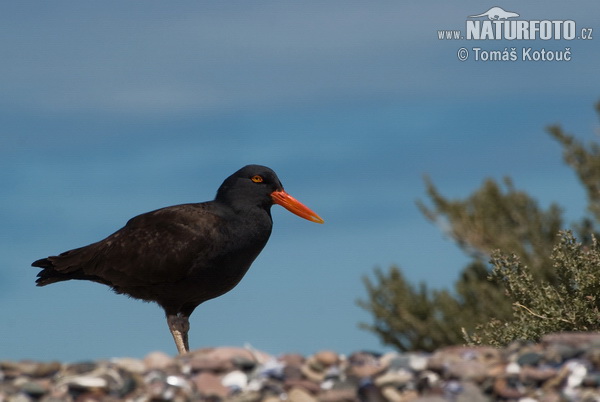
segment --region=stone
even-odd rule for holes
[[[226,374],[221,380],[222,385],[228,388],[231,392],[242,391],[247,387],[248,383],[248,376],[243,372],[239,370],[235,370]]]
[[[319,402],[359,402],[359,398],[357,398],[357,391],[353,389],[330,389],[320,393],[318,398]],[[384,402],[386,401],[383,399],[377,399],[379,400],[371,399],[361,399],[371,402],[375,402],[379,401]],[[379,393],[379,390],[376,391]]]
[[[297,379],[299,380],[286,379],[285,383],[284,383],[287,388],[300,388],[315,394],[319,393],[321,390],[320,384],[310,380],[306,379]]]
[[[256,391],[248,391],[246,392],[238,393],[228,397],[226,400],[228,402],[266,402],[264,401],[272,398],[270,397],[262,398],[261,392]],[[280,398],[275,398],[275,401],[280,401]]]
[[[381,358],[382,357],[378,357],[371,353],[367,352],[357,352],[350,355],[347,360],[350,365],[365,365],[382,366],[380,362]]]
[[[593,371],[599,371],[600,373],[600,347],[592,347],[583,354],[583,358],[589,362],[591,367]]]
[[[420,400],[418,393],[414,390],[399,390],[393,387],[387,386],[382,389],[382,394],[386,399],[387,401],[394,402],[411,402]],[[421,400],[425,401],[427,400],[427,396]],[[445,399],[444,402],[448,402]]]
[[[165,353],[160,351],[155,351],[148,354],[144,357],[143,361],[146,367],[146,370],[164,370],[171,366],[175,364],[175,362],[173,358]]]
[[[396,369],[409,369],[409,356],[406,354],[400,354],[396,352],[390,352],[383,355],[378,359],[379,363],[383,368],[395,370]]]
[[[443,372],[448,365],[461,361],[477,361],[487,366],[497,363],[501,358],[497,349],[490,347],[482,346],[478,347],[456,346],[451,346],[438,349],[429,359],[427,365],[429,369],[439,372]]]
[[[177,358],[190,366],[191,370],[196,372],[201,371],[225,372],[235,369],[235,362],[242,358],[248,361],[253,361],[257,363],[263,363],[273,358],[265,353],[244,348],[230,347],[220,347],[216,348],[199,349],[182,356],[178,356]]]
[[[600,332],[564,332],[560,333],[556,333],[544,335],[541,340],[542,347],[547,347],[551,344],[556,343],[564,344],[580,348],[584,348],[594,345],[592,346],[600,347]]]
[[[517,364],[520,366],[537,366],[541,362],[544,357],[541,353],[529,352],[530,353],[525,353],[521,355],[517,358]]]
[[[520,369],[519,376],[521,383],[530,383],[539,384],[543,383],[551,378],[555,377],[558,373],[556,369],[548,366],[542,367],[525,366]]]
[[[285,366],[283,369],[282,374],[285,381],[294,380],[299,380],[303,378],[301,367],[293,366]]]
[[[500,377],[496,379],[493,385],[493,390],[494,394],[502,398],[507,399],[519,399],[524,395],[516,388],[505,378]]]
[[[250,371],[254,369],[257,365],[257,361],[256,360],[241,356],[234,356],[231,361],[235,367],[240,369],[241,370],[246,371]]]
[[[147,369],[147,367],[144,361],[139,359],[129,358],[118,358],[110,360],[118,367],[129,372],[134,373],[140,374],[144,373]]]
[[[506,373],[506,364],[504,363],[496,363],[489,365],[486,369],[486,376],[489,378],[493,378],[497,377]]]
[[[381,363],[379,358],[370,353],[364,352],[359,352],[351,355],[348,359],[348,366],[347,371],[348,375],[361,379],[372,378],[380,374],[386,369],[386,365]]]
[[[202,349],[191,352],[186,355],[177,358],[187,365],[189,365],[190,369],[194,372],[210,371],[217,372],[223,372],[231,370],[234,368],[233,364],[231,360],[231,356],[223,356],[224,353],[216,351],[216,348],[211,348],[209,349]]]
[[[50,388],[48,382],[44,383],[40,381],[28,381],[20,385],[20,391],[30,396],[35,398],[39,398],[48,392]]]
[[[291,402],[319,402],[311,393],[304,389],[297,387],[293,387],[288,393],[288,400]]]
[[[600,372],[595,372],[597,373],[590,373],[586,375],[583,379],[581,384],[583,387],[594,388],[600,388]]]
[[[216,397],[219,398],[223,398],[227,397],[229,393],[229,389],[222,384],[219,376],[209,372],[203,372],[194,376],[192,380],[201,395],[206,398]]]
[[[347,371],[349,375],[359,379],[366,378],[372,378],[380,374],[384,370],[381,366],[375,365],[351,365]]]
[[[152,352],[143,359],[118,358],[107,361],[69,363],[28,361],[0,361],[0,401],[80,402],[103,401],[168,401],[181,402],[195,400],[238,402],[274,402],[280,400],[307,402],[385,402],[429,402],[447,400],[458,402],[483,402],[499,400],[559,402],[563,400],[584,401],[600,401],[600,346],[596,334],[567,333],[547,336],[544,343],[515,342],[503,349],[457,346],[440,349],[432,354],[418,353],[388,353],[384,355],[364,351],[351,354],[348,358],[329,350],[322,350],[307,358],[297,354],[283,355],[277,359],[265,353],[248,348],[214,348],[197,350],[187,355],[172,357],[160,352]]]
[[[380,387],[386,386],[390,385],[398,387],[402,387],[406,385],[415,380],[414,374],[406,369],[400,369],[398,370],[388,371],[375,379],[375,384]]]
[[[286,365],[280,360],[275,359],[271,359],[265,363],[260,366],[257,371],[259,376],[276,380],[284,380],[285,376]],[[297,369],[298,373],[300,373],[300,366],[295,367],[290,367],[290,369]]]
[[[339,364],[340,360],[338,354],[332,351],[328,350],[324,350],[315,354],[315,359],[321,364],[326,367],[328,367]]]
[[[483,382],[486,378],[487,369],[486,365],[478,361],[457,361],[448,365],[444,373],[446,378],[460,379],[462,380],[473,381],[479,383]]]
[[[428,356],[421,355],[415,354],[410,354],[408,357],[408,363],[409,369],[410,369],[414,371],[422,371],[426,369],[427,368],[428,360]]]
[[[430,370],[426,370],[419,373],[416,383],[416,388],[420,393],[425,394],[431,393],[435,392],[441,388],[441,378],[438,373]]]
[[[515,377],[519,375],[522,369],[522,368],[519,364],[515,362],[512,362],[504,366],[505,368],[505,372],[510,378],[510,376]]]
[[[376,386],[373,382],[367,381],[359,386],[357,394],[360,401],[379,402],[386,402],[386,399],[382,392],[380,388]]]
[[[285,366],[290,366],[301,367],[304,363],[306,359],[305,358],[305,357],[299,354],[283,354],[278,360],[282,362]]]
[[[70,377],[58,382],[60,384],[64,384],[68,386],[73,389],[81,390],[98,389],[108,389],[108,382],[105,378],[93,376],[78,376],[76,377]]]
[[[0,362],[0,371],[3,373],[4,377],[15,377],[22,375],[38,378],[54,375],[61,370],[62,366],[59,362],[47,362],[49,363],[36,362],[28,360],[24,360],[19,362],[14,362],[6,361]]]
[[[462,382],[462,391],[456,395],[455,402],[489,402],[489,397],[485,396],[480,387],[470,381]]]
[[[301,367],[301,373],[307,378],[312,381],[316,382],[320,382],[324,380],[326,373],[326,366],[324,365],[315,358],[315,356],[310,356]]]
[[[18,363],[10,361],[0,361],[0,375],[1,375],[0,379],[4,380],[5,379],[12,379],[19,376],[21,373]]]
[[[25,394],[21,393],[14,395],[7,401],[10,402],[31,402],[32,400],[32,398]]]
[[[30,375],[35,378],[40,378],[44,377],[51,376],[57,373],[61,370],[62,366],[59,362],[53,361],[55,362],[39,363],[39,362],[30,367],[30,371],[22,371],[22,374],[26,375]]]

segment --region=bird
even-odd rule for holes
[[[229,176],[218,189],[214,200],[200,203],[189,203],[165,207],[133,217],[120,229],[102,240],[88,245],[34,261],[31,266],[43,269],[37,273],[37,287],[70,280],[85,280],[107,285],[118,294],[124,294],[132,298],[156,303],[164,310],[168,326],[180,355],[189,352],[188,332],[190,315],[201,303],[225,294],[238,284],[268,241],[272,230],[271,206],[277,203],[300,217],[316,223],[324,223],[323,219],[285,191],[276,173],[268,167],[248,164]]]

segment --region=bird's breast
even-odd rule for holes
[[[187,279],[197,290],[199,295],[207,299],[217,297],[227,292],[237,285],[247,272],[251,265],[266,245],[271,233],[271,224],[260,224],[256,222],[248,223],[240,222],[221,229],[218,243],[220,248],[211,250],[209,257],[204,253],[199,254],[192,265]]]

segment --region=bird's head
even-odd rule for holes
[[[247,165],[236,172],[226,179],[220,187],[217,192],[216,200],[226,203],[232,206],[245,207],[259,206],[268,209],[273,204],[277,204],[282,206],[291,212],[305,219],[318,223],[324,223],[323,219],[310,209],[290,195],[285,191],[279,179],[274,171],[267,167],[259,165]]]

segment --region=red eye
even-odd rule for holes
[[[251,180],[256,183],[260,183],[264,180],[262,176],[258,175],[256,175],[252,177]]]

